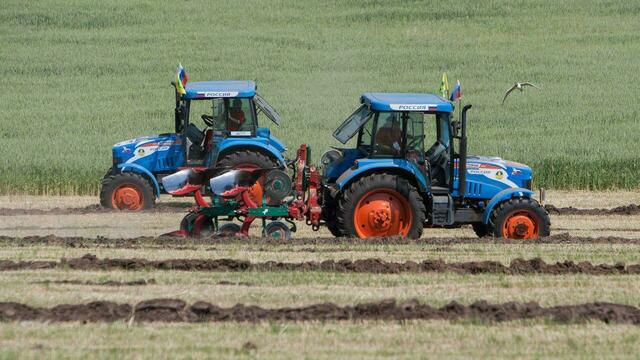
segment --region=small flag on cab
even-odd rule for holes
[[[176,92],[182,95],[186,94],[185,86],[186,86],[188,79],[188,75],[186,71],[180,63],[177,68],[175,84]]]
[[[449,98],[449,83],[447,73],[443,73],[443,74],[439,90],[442,97],[446,99]]]
[[[456,85],[454,88],[452,93],[451,94],[450,101],[452,101],[452,102],[462,97],[461,85],[459,80],[458,79]]]

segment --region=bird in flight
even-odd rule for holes
[[[516,82],[512,87],[507,90],[503,98],[502,103],[503,104],[509,95],[516,89],[522,92],[524,88],[524,87],[529,86],[539,89],[541,89],[541,87],[537,86],[536,85],[529,82]]]

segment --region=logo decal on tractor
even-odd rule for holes
[[[498,171],[497,171],[495,175],[496,179],[500,180],[503,179],[504,175],[504,173],[500,170]]]
[[[210,97],[214,98],[219,97],[237,97],[239,93],[237,92],[233,92],[229,91],[227,92],[221,91],[217,91],[219,92],[197,92],[198,96],[203,97]]]
[[[391,104],[389,105],[392,110],[405,111],[433,111],[437,110],[437,105],[433,104]]]

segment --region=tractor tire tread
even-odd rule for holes
[[[490,217],[488,227],[488,234],[490,234],[497,238],[501,238],[503,237],[501,229],[505,217],[515,210],[527,207],[531,210],[542,220],[539,226],[539,237],[546,237],[550,235],[550,230],[551,224],[549,214],[545,208],[537,201],[535,199],[518,197],[503,201],[494,208]]]
[[[422,197],[414,186],[406,179],[399,176],[388,174],[375,173],[359,179],[350,184],[347,189],[343,191],[338,201],[336,220],[336,225],[341,234],[350,237],[357,237],[353,222],[353,214],[358,201],[365,194],[372,189],[385,187],[390,188],[399,192],[407,198],[414,211],[414,222],[406,237],[413,238],[418,238],[422,235],[426,214],[426,209],[424,201]]]
[[[246,163],[254,164],[261,168],[274,168],[279,166],[278,161],[269,156],[265,155],[264,153],[251,150],[241,150],[227,154],[217,161],[217,167],[228,168],[232,168],[241,164],[248,164]]]
[[[101,181],[100,203],[103,208],[115,209],[112,202],[112,193],[120,184],[127,183],[133,184],[139,187],[142,193],[143,201],[142,209],[144,210],[154,208],[156,200],[153,187],[149,180],[140,174],[129,172],[125,172],[111,173],[109,171]]]

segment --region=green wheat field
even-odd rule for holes
[[[258,91],[282,114],[283,124],[271,130],[293,150],[302,142],[312,145],[316,161],[323,150],[339,143],[330,136],[337,125],[357,107],[359,95],[366,91],[436,92],[442,72],[448,72],[451,82],[461,79],[465,103],[475,105],[470,112],[470,152],[498,156],[533,166],[536,186],[569,189],[640,188],[639,132],[640,128],[640,2],[611,0],[557,1],[502,1],[474,0],[441,2],[407,1],[212,1],[33,1],[3,0],[0,10],[0,72],[3,80],[0,95],[0,193],[97,194],[100,179],[110,166],[111,144],[137,136],[172,131],[174,96],[170,83],[178,61],[186,67],[192,81],[223,79],[250,79],[258,81]],[[501,107],[502,93],[516,81],[531,81],[544,87],[515,94]]]

